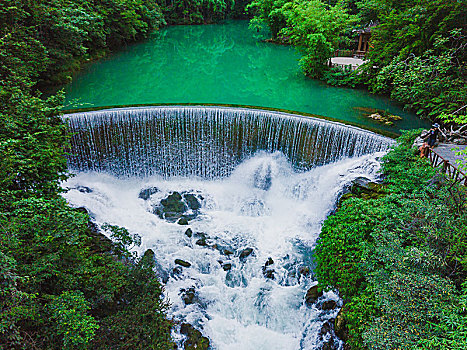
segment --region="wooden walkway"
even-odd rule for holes
[[[440,144],[432,150],[429,150],[429,154],[428,157],[433,167],[438,168],[444,173],[453,179],[454,181],[467,186],[467,174],[460,170],[455,162],[458,159],[465,159],[464,156],[456,156],[454,151],[451,149],[457,146],[450,144]],[[462,146],[459,146],[460,150],[466,149],[467,148],[466,144]]]

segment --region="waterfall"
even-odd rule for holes
[[[69,114],[64,117],[68,122],[72,134],[71,147],[68,158],[69,168],[74,171],[96,171],[105,172],[121,177],[160,175],[164,177],[183,176],[196,176],[210,179],[228,177],[236,166],[261,150],[269,152],[280,151],[286,156],[296,170],[306,170],[342,159],[387,150],[392,143],[391,139],[362,129],[324,120],[279,112],[241,108],[176,106],[158,106],[115,109]]]
[[[165,294],[171,302],[169,316],[178,322],[172,334],[180,349],[186,340],[179,324],[188,323],[210,339],[213,350],[302,350],[343,349],[343,342],[336,337],[332,325],[343,302],[336,293],[329,291],[313,302],[306,302],[307,291],[317,283],[313,271],[314,264],[312,253],[324,219],[333,210],[340,195],[354,180],[362,177],[375,181],[379,176],[379,157],[394,141],[374,133],[337,123],[285,113],[236,108],[176,106],[118,109],[73,114],[66,116],[72,133],[69,168],[77,174],[65,182],[63,195],[70,204],[76,207],[86,206],[94,222],[101,227],[106,223],[122,226],[141,237],[143,245],[135,250],[141,255],[148,247],[156,252],[156,273],[164,284]],[[168,205],[169,198],[178,198],[176,204]],[[187,222],[177,221],[182,213]],[[177,261],[187,263],[182,267]]]

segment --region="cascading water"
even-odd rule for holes
[[[86,206],[97,224],[109,223],[123,226],[142,237],[141,253],[150,248],[155,251],[157,262],[157,273],[165,283],[167,296],[172,304],[170,314],[177,321],[190,323],[211,340],[212,348],[222,350],[247,349],[256,350],[321,349],[325,345],[332,349],[342,348],[342,344],[327,325],[337,314],[337,308],[327,307],[333,299],[339,307],[342,303],[334,292],[326,293],[310,306],[305,303],[304,297],[308,289],[315,284],[311,253],[320,232],[321,223],[333,208],[342,189],[360,176],[375,180],[379,171],[378,151],[386,149],[392,141],[368,132],[336,124],[268,112],[206,108],[171,107],[162,108],[96,112],[72,115],[70,122],[75,133],[70,167],[78,173],[63,185],[69,189],[64,195],[73,206]],[[163,205],[175,194],[189,225],[179,225]],[[181,345],[185,337],[176,331],[173,336]],[[187,268],[176,264],[176,258],[191,264]],[[338,159],[332,164],[312,167]]]
[[[271,152],[278,150],[285,154],[297,170],[309,169],[314,166],[326,164],[347,157],[355,157],[373,152],[386,150],[391,143],[390,139],[364,130],[318,119],[277,112],[247,109],[214,107],[185,107],[187,106],[119,109],[71,114],[66,117],[73,135],[71,140],[72,150],[69,160],[70,170],[84,170],[105,171],[115,175],[140,176],[162,175],[167,176],[200,176],[206,178],[224,177],[229,175],[237,164],[260,150]]]

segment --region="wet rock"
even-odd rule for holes
[[[177,266],[173,268],[172,272],[172,276],[175,276],[180,274],[184,271],[183,270],[181,266]]]
[[[339,348],[338,341],[335,340],[335,335],[333,331],[333,319],[330,319],[323,324],[318,334],[318,339],[322,340],[322,344],[318,347],[318,349],[323,350],[336,350]]]
[[[304,276],[308,276],[310,273],[310,268],[307,266],[301,266],[299,269],[299,274]]]
[[[330,333],[332,329],[332,325],[328,322],[325,322],[322,326],[319,333],[319,336],[322,337]]]
[[[337,350],[338,348],[335,344],[333,339],[331,339],[323,343],[319,349],[322,350]]]
[[[185,235],[190,238],[192,237],[193,233],[191,228],[189,228],[185,231]]]
[[[154,212],[161,218],[165,219],[169,221],[174,222],[182,216],[184,212],[188,209],[186,205],[182,200],[181,196],[178,192],[174,192],[167,197],[161,200],[161,207],[157,207]]]
[[[199,237],[199,239],[194,243],[197,245],[202,246],[204,247],[208,245],[206,241],[207,237],[205,233],[201,232],[196,232],[195,235],[195,237]]]
[[[182,295],[181,297],[185,304],[185,305],[189,305],[195,303],[197,300],[195,289],[194,287],[191,287],[187,289],[181,289]]]
[[[203,237],[199,239],[195,242],[196,245],[203,246],[203,247],[207,246],[206,238],[204,237]]]
[[[77,186],[76,188],[79,192],[84,193],[91,193],[94,191],[90,188],[85,186]]]
[[[273,269],[267,269],[269,270],[265,270],[263,273],[264,276],[269,279],[275,279],[274,272],[275,274],[275,270]]]
[[[334,322],[334,329],[336,334],[339,338],[345,342],[348,340],[348,330],[346,324],[346,322],[344,318],[343,313],[344,308],[341,308],[341,310],[339,310],[338,314]]]
[[[151,188],[142,189],[137,197],[144,200],[148,200],[150,197],[152,195],[160,191],[159,190],[159,189],[155,187],[149,187]]]
[[[337,302],[333,300],[329,300],[322,303],[321,308],[323,310],[332,310],[336,308],[337,306]]]
[[[201,208],[201,204],[200,202],[194,194],[186,193],[185,194],[184,192],[183,197],[186,203],[191,210],[197,210]]]
[[[232,264],[230,263],[226,263],[222,265],[223,270],[226,271],[227,271],[231,270],[232,266]]]
[[[175,259],[175,264],[182,266],[187,268],[191,266],[191,263],[188,262],[180,259]]]
[[[305,297],[305,303],[309,305],[314,303],[319,297],[323,295],[323,292],[318,291],[318,285],[315,285],[308,290]]]
[[[267,278],[272,279],[276,278],[274,276],[275,270],[270,266],[274,264],[274,262],[273,260],[270,256],[263,267],[263,275]]]
[[[208,350],[210,347],[210,342],[208,338],[203,336],[201,332],[193,327],[193,326],[187,323],[183,323],[181,326],[180,333],[186,335],[187,339],[185,341],[183,346],[185,350]]]
[[[234,254],[234,252],[232,250],[228,249],[224,249],[223,252],[223,254],[228,256]]]
[[[181,225],[188,225],[188,221],[185,217],[181,217],[178,221],[178,224]]]
[[[240,260],[244,260],[245,259],[250,255],[253,253],[253,249],[251,248],[246,248],[242,250],[239,255]]]

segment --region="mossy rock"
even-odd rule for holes
[[[206,337],[204,337],[200,331],[196,329],[191,325],[187,323],[183,323],[181,326],[180,333],[188,336],[184,343],[184,350],[206,350],[210,349],[210,340]]]
[[[310,305],[317,301],[317,299],[323,295],[323,291],[319,291],[318,285],[312,286],[314,287],[309,288],[305,296],[305,300],[306,304]]]
[[[191,266],[191,263],[188,262],[181,259],[175,259],[175,264],[182,266],[187,268]]]

